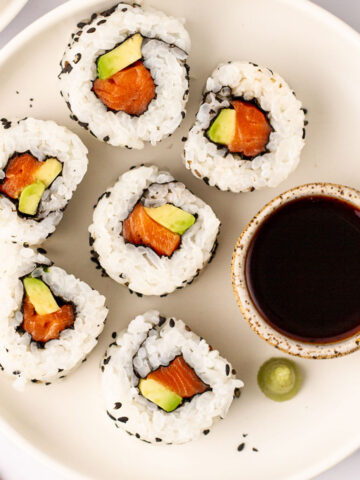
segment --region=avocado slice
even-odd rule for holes
[[[35,174],[35,179],[44,183],[46,188],[50,186],[52,182],[56,179],[59,174],[61,173],[63,166],[61,162],[54,158],[50,158],[43,162],[42,164]]]
[[[139,389],[142,395],[149,400],[156,404],[161,408],[167,412],[170,412],[176,409],[182,402],[182,397],[170,390],[160,383],[152,379],[140,379],[139,385]]]
[[[40,202],[43,194],[46,188],[44,183],[40,181],[31,184],[24,188],[20,195],[18,209],[21,213],[29,215],[35,215],[37,211]]]
[[[144,207],[147,214],[154,220],[158,223],[174,233],[180,234],[181,235],[195,223],[195,217],[191,214],[181,209],[170,204],[166,204],[161,206],[157,207],[150,208]]]
[[[236,112],[234,109],[224,108],[220,112],[210,126],[206,133],[208,138],[215,143],[229,145],[232,141],[235,135],[236,121]]]
[[[117,47],[109,52],[99,57],[97,64],[98,78],[101,79],[106,79],[142,58],[142,54],[141,49],[143,38],[138,32],[126,40]]]
[[[60,309],[55,299],[48,286],[40,279],[29,276],[23,279],[24,288],[27,295],[30,301],[34,307],[36,312],[40,315],[44,315],[54,313]]]

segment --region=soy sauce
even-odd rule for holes
[[[289,202],[274,212],[258,229],[249,248],[246,260],[246,277],[249,293],[260,314],[272,327],[291,338],[310,343],[332,343],[349,337],[360,331],[360,209],[344,201],[325,196],[309,196]]]

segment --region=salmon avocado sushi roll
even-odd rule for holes
[[[102,12],[93,14],[90,19],[79,23],[61,62],[61,93],[72,113],[71,117],[100,140],[112,145],[138,149],[143,148],[145,142],[155,144],[175,131],[185,115],[185,107],[188,96],[188,68],[186,61],[190,47],[190,38],[181,21],[150,8],[142,8],[136,4],[120,3],[114,7]]]
[[[226,416],[234,398],[239,396],[243,382],[235,377],[236,373],[231,364],[179,319],[162,317],[157,311],[149,311],[133,319],[126,330],[113,335],[114,341],[108,348],[101,365],[101,385],[107,414],[116,426],[144,441],[156,444],[181,444],[192,440],[202,433],[206,435],[216,420]]]
[[[51,121],[44,121],[29,118],[21,120],[3,120],[0,129],[0,236],[2,240],[22,243],[35,244],[42,242],[46,237],[52,234],[63,216],[63,212],[77,187],[87,170],[87,149],[78,137],[64,127],[59,126]]]
[[[107,313],[105,298],[86,284],[52,264],[50,260],[42,254],[36,253],[29,247],[22,247],[15,244],[4,244],[0,254],[0,300],[1,304],[0,323],[0,369],[13,378],[17,387],[22,388],[27,382],[40,383],[51,383],[67,375],[84,360],[97,343],[97,339],[103,329]]]
[[[140,295],[165,295],[190,283],[210,261],[216,249],[220,222],[210,207],[189,191],[183,183],[175,181],[170,173],[158,170],[157,166],[142,166],[130,170],[121,176],[115,185],[101,196],[94,211],[93,222],[89,228],[92,257],[111,278]]]
[[[230,62],[218,66],[208,79],[205,88],[203,101],[198,111],[195,123],[190,131],[185,145],[184,154],[185,165],[196,176],[210,185],[226,191],[239,192],[252,191],[266,186],[275,187],[289,175],[298,165],[305,138],[305,116],[301,103],[287,84],[279,75],[266,68],[247,62]]]

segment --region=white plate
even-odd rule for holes
[[[0,0],[0,32],[11,22],[20,11],[24,7],[28,0]]]
[[[241,317],[233,296],[230,278],[230,261],[235,240],[247,222],[260,207],[282,191],[306,182],[327,181],[360,187],[360,143],[357,138],[360,112],[360,43],[358,35],[331,15],[303,0],[185,0],[174,2],[150,0],[146,2],[169,13],[187,18],[193,45],[190,61],[192,80],[188,113],[180,129],[156,148],[148,147],[140,152],[117,149],[98,142],[69,119],[69,113],[58,93],[57,72],[61,54],[76,23],[98,9],[111,5],[109,1],[90,0],[69,2],[34,23],[3,49],[0,64],[0,100],[2,115],[32,115],[55,120],[70,127],[80,135],[90,149],[90,166],[88,174],[75,195],[57,232],[45,245],[53,260],[107,295],[111,313],[105,330],[96,349],[85,364],[61,384],[47,387],[32,385],[22,395],[13,390],[8,379],[0,378],[1,423],[25,444],[74,471],[98,480],[131,479],[202,479],[291,480],[308,479],[337,462],[360,445],[360,405],[359,353],[343,358],[323,361],[298,360],[305,373],[304,385],[297,398],[280,405],[265,398],[256,386],[256,375],[261,362],[279,353],[255,335]],[[246,385],[241,398],[234,403],[226,419],[218,424],[209,435],[187,445],[157,448],[140,442],[115,429],[104,413],[98,390],[98,365],[113,331],[124,327],[133,316],[152,307],[181,318],[231,360]],[[118,176],[132,165],[144,162],[157,162],[162,167],[168,168],[193,191],[214,207],[223,224],[219,250],[213,262],[194,284],[165,298],[138,298],[109,279],[102,279],[89,260],[87,228],[91,221],[92,207],[98,197]],[[309,111],[306,147],[299,168],[279,188],[238,195],[220,192],[195,179],[180,162],[181,142],[194,118],[205,79],[218,62],[230,59],[248,59],[279,71],[291,84]],[[238,452],[237,445],[246,442],[245,450]]]

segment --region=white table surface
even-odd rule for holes
[[[65,480],[65,478],[57,474],[49,467],[40,463],[28,454],[23,451],[16,445],[2,434],[0,432],[0,480]],[[10,39],[39,17],[59,5],[66,2],[64,0],[29,0],[25,7],[13,21],[0,34],[0,48],[4,46]],[[360,31],[360,0],[312,0],[317,4],[327,9],[342,19],[358,31]],[[317,477],[316,480],[360,480],[360,449],[358,451],[338,465],[330,470]],[[8,0],[0,0],[5,2]]]

